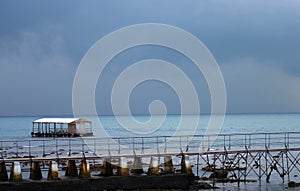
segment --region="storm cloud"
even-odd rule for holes
[[[90,47],[98,40],[113,31],[129,25],[141,23],[162,23],[177,26],[193,34],[205,44],[214,56],[220,67],[224,77],[227,93],[227,112],[232,113],[300,112],[300,2],[291,0],[266,2],[256,1],[199,1],[195,0],[187,1],[172,0],[162,1],[155,0],[103,1],[39,1],[35,0],[23,1],[11,1],[5,0],[0,2],[0,115],[72,115],[72,92],[73,80],[78,66],[81,60]],[[139,60],[152,58],[167,60],[182,68],[195,84],[200,99],[201,111],[205,113],[210,112],[210,99],[209,90],[201,73],[196,73],[188,60],[177,53],[153,47],[136,50],[129,50],[128,54],[114,60],[100,79],[96,100],[100,114],[111,114],[110,91],[116,77],[126,66]],[[136,114],[143,114],[148,113],[148,103],[153,99],[163,99],[168,107],[169,113],[178,113],[180,108],[177,97],[172,89],[156,82],[142,85],[133,94],[131,110]]]

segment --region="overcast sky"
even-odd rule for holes
[[[220,1],[138,0],[116,1],[59,1],[53,0],[49,1],[29,0],[25,1],[1,0],[0,6],[0,115],[72,115],[72,89],[74,77],[78,66],[84,55],[94,43],[105,35],[118,29],[129,25],[143,23],[162,23],[177,26],[193,34],[203,42],[214,56],[220,67],[224,77],[227,93],[227,112],[236,113],[300,112],[300,1],[262,1],[258,0],[244,1],[228,0]],[[100,79],[96,91],[96,103],[99,114],[111,114],[110,92],[115,79],[127,66],[140,60],[152,58],[166,60],[173,63],[185,71],[195,85],[198,93],[202,112],[210,112],[210,94],[206,83],[201,73],[195,73],[194,69],[186,58],[176,52],[158,47],[145,46],[126,51],[113,59]],[[180,113],[180,106],[177,96],[170,86],[155,81],[141,84],[132,93],[130,100],[132,113],[143,114],[148,112],[148,105],[153,100],[160,99],[164,101],[170,114]]]

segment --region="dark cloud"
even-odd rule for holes
[[[0,115],[60,115],[72,112],[70,99],[71,95],[73,78],[76,68],[71,62],[71,59],[64,53],[64,40],[58,36],[47,30],[42,30],[37,33],[37,31],[22,31],[15,39],[7,38],[1,38],[0,49],[0,86],[1,92],[0,107]]]
[[[300,111],[299,101],[297,97],[300,83],[300,3],[296,1],[282,1],[276,0],[271,2],[251,1],[179,1],[175,0],[160,1],[156,0],[102,1],[90,1],[84,2],[77,0],[57,1],[40,1],[36,0],[22,1],[11,1],[5,0],[0,2],[0,85],[1,91],[0,108],[0,115],[71,114],[72,84],[76,69],[87,50],[99,39],[105,35],[121,27],[133,24],[148,22],[164,23],[180,27],[192,33],[205,43],[221,66],[226,82],[228,94],[228,111],[233,112],[291,112]],[[159,58],[173,57],[169,53],[162,51],[153,51],[152,55],[144,51],[139,51],[137,58],[147,58],[154,55]],[[199,80],[203,83],[202,76],[198,78],[193,68],[186,67],[186,72],[191,75],[191,79],[197,84]],[[197,92],[207,92],[201,97],[210,102],[205,84],[200,84]],[[184,68],[185,59],[175,54],[173,61],[180,60],[177,65]],[[144,105],[132,109],[136,112],[140,110],[144,112]],[[209,111],[209,104],[204,104],[205,111]],[[144,96],[141,90],[137,95]],[[130,57],[123,60],[130,61]],[[171,99],[176,101],[176,96]],[[105,109],[104,113],[111,110]],[[107,102],[106,107],[111,105]]]
[[[274,112],[299,112],[300,104],[300,97],[299,99],[300,87],[299,78],[289,74],[276,67],[272,67],[272,65],[264,61],[248,58],[246,59],[238,59],[222,65],[222,69],[226,85],[228,95],[228,112],[236,113],[237,111],[243,113],[255,113],[259,112],[263,113]]]

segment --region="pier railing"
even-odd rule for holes
[[[4,159],[13,158],[57,157],[84,156],[106,157],[109,156],[113,157],[123,155],[137,155],[141,154],[150,156],[157,155],[166,155],[171,153],[173,154],[182,152],[191,153],[205,153],[213,151],[239,151],[251,149],[259,149],[263,150],[268,149],[300,148],[300,132],[279,132],[277,133],[246,133],[207,135],[160,136],[136,137],[104,137],[74,138],[34,138],[23,140],[0,140],[0,157]]]

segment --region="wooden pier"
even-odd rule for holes
[[[147,137],[77,138],[36,138],[24,140],[0,140],[0,187],[14,181],[35,180],[58,179],[65,176],[77,177],[81,179],[96,179],[100,176],[137,176],[149,176],[154,174],[162,177],[167,174],[180,175],[195,175],[199,180],[222,181],[234,181],[238,184],[249,179],[268,182],[280,179],[284,182],[294,181],[299,183],[300,162],[300,132],[284,132],[281,133],[224,134],[214,135],[157,136]],[[42,176],[46,170],[49,176]],[[25,177],[26,172],[30,172],[29,177]]]

